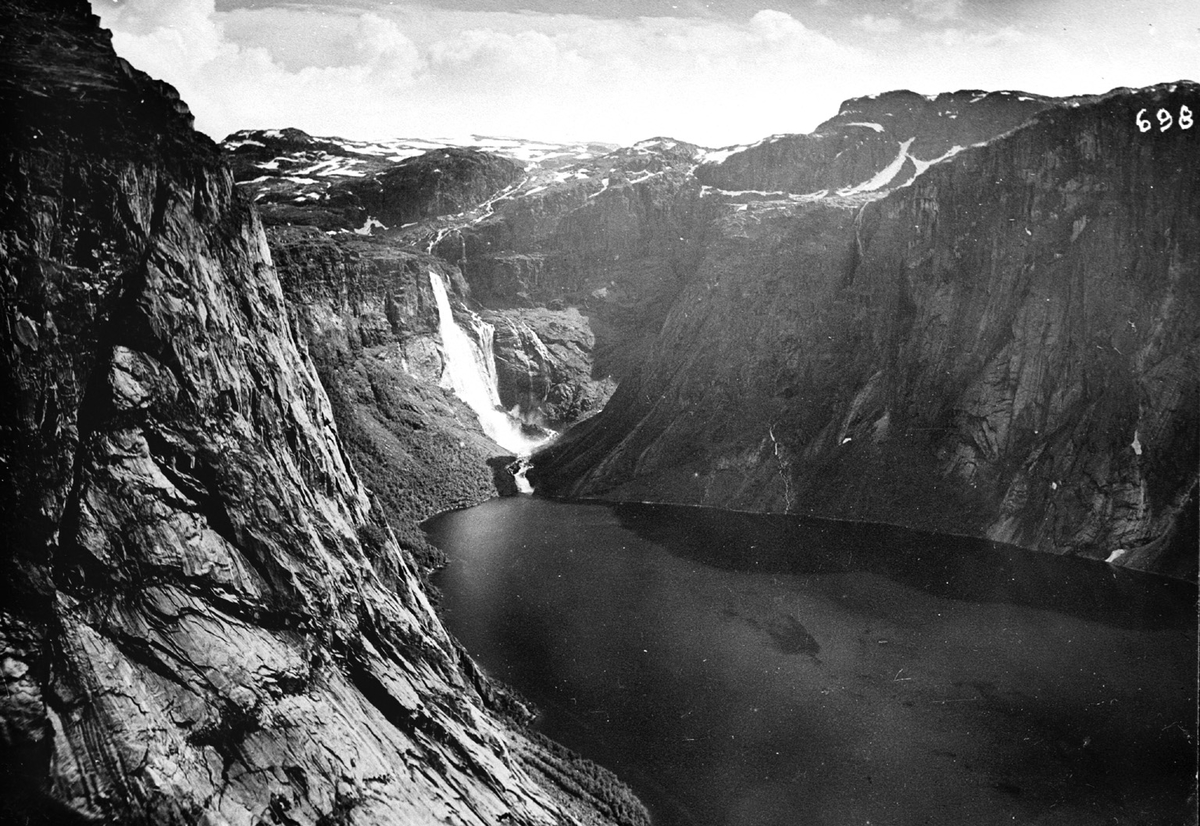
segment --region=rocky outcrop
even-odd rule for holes
[[[229,164],[236,181],[241,182],[259,177],[266,170],[282,173],[295,172],[324,160],[329,156],[348,157],[350,153],[339,141],[311,136],[302,130],[292,127],[275,130],[244,130],[229,136],[223,141],[232,156]]]
[[[1134,122],[1138,109],[1198,107],[1200,86],[1180,82],[1046,109],[1020,129],[939,163],[888,196],[731,204],[710,228],[700,265],[678,295],[643,367],[622,384],[606,409],[536,459],[535,485],[564,494],[684,502],[887,522],[971,535],[1194,578],[1200,330],[1200,197],[1193,174],[1200,146],[1188,131],[1140,132]]]
[[[356,215],[355,226],[372,217],[389,226],[399,226],[422,219],[462,212],[475,207],[520,179],[524,168],[513,160],[482,151],[447,147],[404,160],[376,175],[361,179],[351,179],[336,183],[330,187],[326,198],[329,208]]]
[[[0,512],[9,538],[0,554],[0,648],[6,689],[0,702],[3,810],[17,822],[222,823],[489,823],[638,822],[645,813],[604,782],[576,783],[595,769],[528,737],[493,709],[521,710],[480,675],[440,626],[414,567],[348,460],[315,361],[293,323],[257,217],[240,196],[214,145],[192,131],[186,109],[162,87],[116,58],[85,2],[25,5],[0,0],[0,28],[4,33],[0,94],[5,109],[0,202],[0,282],[5,308],[0,436]],[[344,332],[346,342],[372,340],[366,322]]]
[[[603,407],[616,385],[609,377],[592,377],[594,339],[590,326],[577,309],[532,308],[485,312],[482,317],[494,327],[494,350],[499,393],[504,408],[531,412],[536,423],[556,430],[594,414]]]

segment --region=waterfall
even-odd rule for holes
[[[517,421],[500,407],[492,345],[493,327],[472,313],[470,322],[477,336],[478,344],[454,320],[445,284],[432,269],[429,274],[438,309],[440,334],[445,365],[441,386],[451,390],[476,413],[484,433],[505,449],[523,458],[553,437],[527,435]],[[518,490],[526,493],[533,492],[524,476],[524,463],[517,479]]]
[[[531,483],[527,480],[526,475],[531,466],[527,460],[523,458],[519,458],[516,463],[518,466],[517,470],[513,472],[513,476],[518,492],[524,494],[532,494],[534,491]]]

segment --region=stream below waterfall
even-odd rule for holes
[[[1175,824],[1185,822],[1196,759],[1196,586],[1095,563],[1034,553],[963,538],[928,535],[898,528],[667,506],[558,502],[516,496],[433,517],[424,528],[451,561],[436,577],[444,620],[488,674],[512,686],[540,709],[539,730],[618,773],[648,806],[658,826],[859,826]]]

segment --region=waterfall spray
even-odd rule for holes
[[[445,284],[432,269],[429,274],[439,314],[439,328],[445,365],[441,386],[450,389],[475,412],[485,433],[502,447],[523,458],[553,437],[544,436],[532,437],[523,432],[520,423],[500,407],[492,345],[494,328],[472,313],[469,321],[477,334],[478,344],[454,320]],[[526,469],[523,465],[514,475],[519,491],[528,493],[533,491],[523,476]]]

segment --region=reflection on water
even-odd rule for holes
[[[1182,822],[1195,764],[1196,587],[1083,562],[893,528],[649,505],[564,504],[522,496],[440,516],[425,525],[452,561],[437,579],[448,625],[489,673],[513,686],[541,707],[541,730],[620,773],[650,807],[658,824],[1073,824]]]
[[[1056,611],[1120,627],[1153,628],[1195,624],[1195,585],[1115,567],[1099,567],[1094,561],[1039,553],[983,540],[932,534],[888,526],[661,505],[619,504],[612,507],[622,526],[675,555],[727,570],[805,575],[862,572],[874,573],[934,595],[978,602],[1003,602]]]

